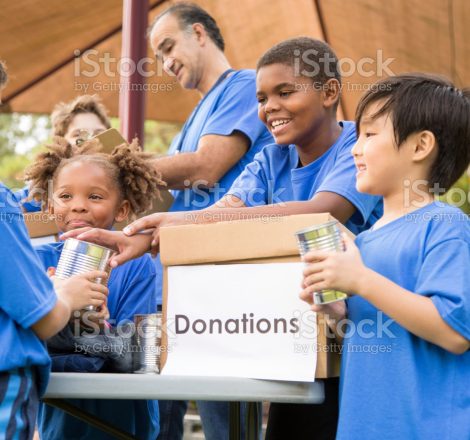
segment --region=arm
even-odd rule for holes
[[[334,288],[359,295],[381,310],[410,332],[421,338],[455,354],[460,354],[469,349],[469,341],[444,321],[431,298],[407,290],[365,266],[362,260],[358,249],[349,237],[343,235],[346,245],[346,252],[336,253],[328,253],[317,251],[310,252],[303,258],[309,264],[304,271],[304,289],[301,294],[301,298],[308,301],[313,292],[327,288]]]
[[[248,138],[240,132],[237,131],[228,136],[216,135],[204,135],[199,141],[198,146],[196,151],[192,153],[184,153],[163,157],[157,158],[152,162],[156,169],[162,174],[162,178],[168,185],[169,189],[184,189],[189,187],[194,184],[208,188],[212,187],[241,159],[248,149],[250,144]]]

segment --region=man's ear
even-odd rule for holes
[[[128,200],[124,200],[117,211],[114,220],[116,222],[121,222],[127,219],[128,216],[130,211],[130,204]]]
[[[338,80],[334,78],[330,78],[326,83],[322,85],[322,91],[324,98],[323,105],[327,108],[333,107],[339,100],[340,98],[341,86]]]
[[[207,34],[206,30],[202,24],[200,23],[194,23],[192,26],[193,31],[196,37],[196,39],[201,46],[204,46],[207,40]]]
[[[413,154],[412,158],[414,162],[421,162],[430,159],[434,160],[437,153],[438,147],[437,142],[435,136],[430,130],[424,130],[414,134],[412,140],[413,144]]]

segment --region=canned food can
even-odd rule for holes
[[[66,279],[75,275],[97,270],[108,272],[108,276],[104,281],[100,278],[96,278],[95,282],[100,284],[107,285],[111,269],[108,264],[109,260],[114,253],[114,251],[105,247],[72,238],[70,238],[65,241],[55,274],[56,278]],[[90,305],[85,310],[94,310],[94,307]]]
[[[341,236],[341,231],[338,222],[336,220],[303,229],[295,233],[299,248],[300,253],[302,256],[312,250],[316,250],[342,252],[345,250]],[[314,292],[313,297],[314,304],[325,304],[347,299],[347,294],[338,290],[330,289]]]
[[[134,372],[139,374],[156,373],[160,373],[161,340],[162,336],[162,312],[150,314],[138,314],[134,316],[135,329],[134,352]]]

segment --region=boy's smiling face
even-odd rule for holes
[[[105,170],[96,164],[88,162],[73,162],[63,167],[54,181],[54,200],[50,210],[56,217],[56,224],[61,232],[65,232],[82,227],[90,227],[110,229],[115,221],[119,222],[125,219],[129,211],[129,202],[121,202],[121,197],[115,185]]]
[[[377,117],[372,117],[383,105],[382,100],[369,105],[364,112],[359,125],[360,129],[357,142],[353,147],[352,152],[357,170],[356,179],[357,177],[356,187],[359,192],[380,195],[385,197],[403,192],[404,181],[413,175],[411,167],[413,162],[412,154],[413,150],[412,142],[406,140],[399,148],[396,146],[392,119],[389,114],[384,114]]]
[[[258,110],[258,116],[272,134],[277,144],[283,145],[294,144],[303,150],[313,146],[318,136],[318,132],[326,116],[326,110],[321,91],[314,87],[314,79],[294,74],[294,67],[277,63],[264,66],[258,70],[256,84],[257,88]]]

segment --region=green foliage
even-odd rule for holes
[[[0,114],[0,180],[11,189],[23,188],[24,184],[22,176],[24,170],[44,147],[50,135],[50,122],[48,117],[43,115],[36,115],[12,113],[14,114]],[[145,134],[145,150],[155,152],[159,154],[166,154],[172,139],[180,131],[181,125],[154,121],[146,121],[144,126]],[[111,118],[112,126],[119,129],[119,118]]]
[[[440,201],[441,200],[452,205],[458,206],[461,209],[466,213],[470,215],[470,175],[467,171],[447,193],[440,197]]]

